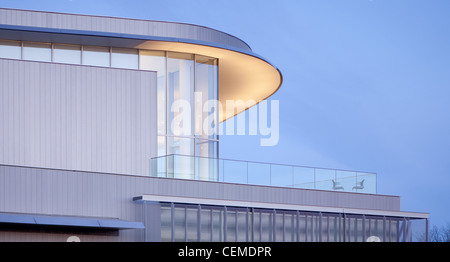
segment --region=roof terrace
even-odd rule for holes
[[[179,155],[174,154],[151,159],[151,175],[157,177],[211,181],[255,185],[297,188],[335,191],[376,194],[376,173],[312,167],[247,161],[211,158],[195,156]]]

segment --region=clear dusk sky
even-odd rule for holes
[[[254,52],[266,58],[281,70],[285,81],[280,90],[269,99],[280,100],[280,141],[275,147],[259,147],[259,136],[222,136],[220,146],[220,157],[225,158],[364,171],[377,173],[378,194],[401,195],[402,211],[429,212],[431,225],[444,225],[450,222],[450,0],[243,0],[39,0],[0,0],[0,8],[11,8],[181,22],[203,25],[234,35],[249,44]]]

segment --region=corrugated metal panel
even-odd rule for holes
[[[166,37],[184,38],[217,43],[231,46],[249,51],[251,51],[248,45],[240,39],[225,33],[206,27],[194,25],[178,23],[118,18],[57,13],[8,9],[0,9],[0,24],[6,24],[28,26],[53,28],[108,32],[129,34],[146,35],[152,35]]]
[[[348,208],[357,208],[381,210],[399,211],[399,197],[391,196],[311,190],[269,187],[183,180],[163,179],[148,177],[91,173],[56,170],[0,166],[0,183],[2,195],[0,202],[0,212],[24,212],[33,208],[33,213],[52,213],[73,215],[115,217],[120,213],[132,213],[131,200],[134,196],[149,194],[244,201],[251,201],[306,205]],[[215,189],[216,194],[211,194],[210,188]]]
[[[348,208],[356,208],[391,211],[400,211],[400,197],[337,192],[256,186],[209,182],[157,178],[149,177],[95,173],[88,172],[41,169],[0,165],[0,212],[30,213],[69,216],[104,217],[114,217],[131,221],[142,221],[142,206],[132,200],[133,197],[148,194],[185,197],[189,203],[188,197],[224,200],[249,201],[286,204]],[[105,239],[127,241],[140,241],[142,232],[122,232],[119,237],[110,237]],[[39,237],[45,238],[45,234]]]
[[[155,72],[47,63],[18,60],[0,59],[1,77],[0,87],[1,101],[0,121],[3,125],[0,129],[0,164],[43,167],[62,169],[145,175],[149,173],[149,159],[155,155],[156,145],[154,139],[155,125],[151,121],[156,121],[154,113],[156,109],[156,77]]]

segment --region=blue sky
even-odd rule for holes
[[[53,0],[49,1],[17,0],[0,0],[0,7],[63,12],[182,22],[197,24],[217,29],[241,38],[252,47],[254,52],[268,59],[283,72],[284,82],[280,90],[270,98],[280,100],[280,141],[275,147],[259,147],[260,136],[222,136],[220,147],[221,157],[226,158],[366,171],[378,173],[378,194],[401,195],[403,211],[429,212],[432,225],[443,225],[450,222],[450,110],[450,93],[450,0],[295,0],[267,1],[155,0],[89,0]]]

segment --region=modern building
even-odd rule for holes
[[[282,84],[282,76],[279,70],[266,59],[254,53],[246,43],[236,37],[207,27],[178,23],[9,9],[1,8],[0,17],[0,241],[308,241],[427,241],[428,214],[401,211],[399,196],[377,194],[376,173],[219,159],[219,136],[217,132],[202,132],[202,119],[208,119],[207,129],[217,130],[221,123],[253,106],[222,108],[217,105],[236,100],[262,102],[276,92]],[[183,100],[192,110],[180,110],[172,105]],[[174,127],[173,122],[183,116],[184,123]]]

